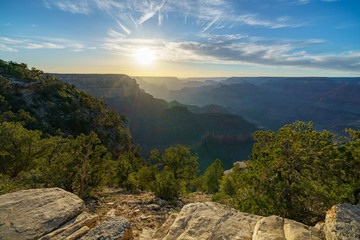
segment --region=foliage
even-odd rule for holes
[[[329,173],[330,174],[336,176],[336,180],[344,187],[346,188],[341,191],[347,191],[343,198],[346,202],[350,202],[354,204],[359,204],[360,200],[360,131],[355,131],[351,129],[344,130],[349,134],[349,137],[343,139],[339,148],[339,155]]]
[[[168,167],[165,167],[163,171],[159,172],[156,176],[155,182],[154,183],[152,187],[152,191],[154,192],[155,196],[161,198],[161,199],[170,200],[176,198],[181,192],[181,187],[182,181],[179,179],[175,178],[174,173],[175,172],[171,171]]]
[[[8,122],[0,123],[0,171],[1,177],[2,193],[9,191],[16,185],[21,188],[34,187],[60,187],[66,190],[77,193],[81,197],[87,194],[93,189],[102,186],[107,178],[107,170],[110,163],[110,155],[99,139],[96,134],[92,132],[88,135],[81,134],[75,139],[70,138],[54,137],[41,138],[42,133],[37,130],[29,130],[23,127],[20,123]]]
[[[188,148],[181,145],[177,145],[177,146],[166,149],[164,154],[160,155],[157,149],[153,150],[150,157],[151,160],[157,160],[159,167],[168,167],[168,170],[173,173],[175,179],[179,179],[187,181],[193,180],[195,178],[198,171],[198,165],[196,157],[192,156]]]
[[[142,158],[133,153],[129,153],[120,157],[119,165],[118,169],[117,167],[119,183],[131,191],[135,191],[139,189],[147,189],[153,191],[157,197],[169,200],[179,196],[179,194],[191,191],[194,187],[194,181],[196,177],[198,166],[196,157],[192,156],[188,148],[184,146],[179,145],[177,146],[168,148],[161,156],[157,149],[152,150],[148,163]],[[156,164],[151,164],[151,162],[156,162]]]
[[[81,197],[85,196],[93,189],[101,186],[115,175],[112,171],[117,167],[126,169],[126,161],[112,161],[107,149],[107,147],[116,159],[122,153],[132,166],[128,173],[139,170],[142,164],[141,160],[133,167],[135,159],[141,159],[140,155],[132,156],[132,139],[130,133],[125,127],[127,121],[126,117],[113,111],[107,110],[105,102],[86,93],[77,90],[74,85],[67,84],[34,68],[29,69],[27,65],[0,60],[0,168],[2,193],[18,188],[39,187],[60,187],[72,192],[76,192]]]
[[[70,175],[75,177],[72,179],[73,185],[77,187],[79,192],[78,196],[82,197],[84,192],[85,188],[90,189],[95,188],[104,184],[104,180],[106,175],[106,170],[108,165],[111,158],[106,148],[102,145],[100,140],[97,135],[93,131],[88,135],[82,134],[72,141],[70,143],[70,152],[73,156],[73,160],[72,165],[74,166],[71,170]]]
[[[254,145],[251,157],[253,161],[249,161],[245,170],[235,171],[229,176],[224,176],[219,190],[232,198],[233,206],[243,211],[264,215],[274,214],[311,224],[323,218],[325,213],[332,205],[343,202],[352,202],[356,200],[354,195],[358,195],[359,183],[359,142],[352,137],[342,140],[333,134],[326,131],[320,132],[314,130],[312,123],[297,122],[279,129],[277,133],[269,131],[259,131],[255,133],[254,137],[257,142]],[[350,131],[353,137],[357,132]],[[236,186],[229,188],[232,184]]]
[[[206,192],[209,193],[214,193],[218,192],[221,178],[222,178],[224,170],[224,167],[221,161],[222,160],[216,159],[205,171],[203,175],[199,177],[199,186],[201,190]]]
[[[140,189],[144,190],[145,189],[150,189],[150,190],[154,188],[154,186],[153,186],[156,181],[156,177],[159,172],[158,168],[154,165],[152,166],[145,166],[141,168],[137,174],[138,185]]]
[[[12,121],[21,122],[26,128],[34,130],[40,130],[45,134],[71,136],[78,136],[83,133],[89,135],[92,131],[96,133],[104,145],[117,157],[122,153],[129,151],[132,147],[132,139],[130,134],[125,128],[127,121],[126,117],[113,111],[107,110],[105,102],[86,93],[77,90],[74,85],[70,85],[62,82],[52,76],[46,75],[41,71],[34,68],[28,69],[26,64],[18,64],[14,62],[7,62],[0,60],[0,122],[5,121]]]
[[[13,178],[17,176],[20,172],[29,170],[34,167],[35,159],[40,159],[44,157],[49,154],[50,149],[49,142],[40,138],[41,132],[36,130],[34,131],[25,129],[20,123],[8,122],[0,123],[0,173],[5,174]]]
[[[15,62],[9,61],[11,62],[6,62],[0,59],[0,69],[1,69],[0,73],[8,74],[21,79],[26,79],[30,81],[35,80],[42,76],[43,72],[42,71],[35,68],[28,69],[27,65],[24,63],[19,64]]]
[[[156,179],[155,184],[152,190],[155,192],[155,195],[160,195],[166,199],[170,199],[175,197],[182,193],[193,190],[195,184],[194,184],[198,171],[198,165],[197,158],[191,155],[189,148],[181,145],[177,145],[177,146],[166,149],[164,154],[160,155],[158,150],[156,149],[151,152],[150,160],[155,160],[158,162],[157,166],[161,172],[156,175]],[[176,189],[173,184],[173,183],[177,185]],[[168,194],[166,197],[166,191]]]
[[[15,188],[15,183],[12,181],[11,180],[9,176],[0,173],[0,195],[13,191],[13,190],[17,188]]]
[[[139,152],[140,150],[139,148],[135,148],[134,150],[125,154],[120,155],[116,164],[116,169],[115,171],[117,184],[120,186],[124,187],[128,190],[132,191],[136,191],[140,187],[137,178],[137,174],[140,170],[142,168],[146,165],[146,163],[145,159],[141,156]]]

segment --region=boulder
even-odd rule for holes
[[[324,233],[327,240],[360,240],[360,205],[343,204],[339,204],[334,206],[327,212],[325,220],[324,229]]]
[[[255,226],[253,235],[253,239],[256,240],[286,240],[285,235],[283,225],[284,227],[284,219],[280,217],[276,216],[272,216],[268,217],[265,217],[258,221]]]
[[[96,219],[96,216],[84,212],[85,208],[84,202],[74,194],[63,190],[59,188],[49,188],[45,189],[40,189],[24,190],[0,196],[0,239],[5,240],[14,240],[19,239],[23,240],[30,239],[75,239],[87,232]]]
[[[233,173],[234,168],[237,167],[241,169],[245,169],[247,168],[247,164],[246,163],[241,161],[238,161],[233,163],[233,168],[226,170],[225,170],[223,174],[225,175],[229,175]]]
[[[59,239],[60,240],[65,238],[70,239],[76,239],[88,232],[93,225],[97,218],[97,215],[92,215],[86,212],[82,212],[82,213],[78,215],[57,229],[42,237],[38,240],[55,240]]]
[[[155,231],[150,239],[165,239],[169,240],[182,239],[186,240],[211,239],[251,239],[256,222],[262,217],[244,213],[233,209],[232,209],[220,204],[212,202],[207,202],[205,203],[193,203],[185,205],[178,215],[172,215],[164,225]],[[143,235],[141,239],[145,239]]]
[[[268,216],[270,217],[265,217],[258,221],[255,227],[253,236],[252,240],[320,240],[324,239],[322,232],[318,229],[313,228],[306,225],[289,219],[283,218],[276,216]]]
[[[129,222],[124,218],[118,217],[116,218],[111,218],[103,222],[97,226],[92,229],[81,238],[80,240],[90,240],[105,239],[114,240],[116,239],[121,240],[119,239],[124,240],[132,239],[132,231]]]

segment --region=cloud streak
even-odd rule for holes
[[[240,36],[225,36],[217,36],[216,41],[212,42],[198,42],[194,41],[174,42],[158,39],[149,40],[139,39],[123,39],[115,41],[108,41],[104,46],[107,50],[116,51],[122,54],[132,55],[133,51],[141,46],[145,46],[149,48],[157,54],[158,58],[166,61],[179,62],[214,63],[221,64],[232,64],[261,65],[269,67],[275,66],[284,67],[291,67],[308,69],[309,68],[344,71],[351,72],[360,73],[360,52],[347,52],[335,55],[336,54],[319,55],[311,54],[303,49],[325,43],[320,39],[300,40],[292,40],[269,42],[252,41],[251,38]]]
[[[60,0],[62,1],[56,0],[43,0],[45,7],[50,8],[55,7],[63,11],[68,12],[75,14],[83,14],[88,15],[91,11],[90,7],[88,3],[88,0],[75,0],[77,1],[69,0]]]
[[[265,27],[266,28],[279,28],[298,27],[303,25],[300,23],[291,23],[290,19],[285,17],[281,17],[277,20],[262,19],[258,14],[242,14],[234,13],[233,7],[229,1],[221,0],[185,0],[181,1],[175,0],[125,0],[121,1],[109,0],[80,0],[76,1],[64,0],[43,0],[46,7],[51,8],[57,8],[63,11],[70,12],[74,14],[91,14],[92,8],[96,8],[106,12],[115,19],[121,28],[129,35],[132,28],[145,23],[156,17],[158,25],[162,25],[164,19],[170,16],[180,16],[184,18],[185,23],[189,17],[193,18],[200,28],[198,32],[204,32],[209,30],[213,27],[217,27],[231,26],[236,24]],[[297,0],[304,3],[309,0]]]
[[[18,39],[5,37],[0,36],[0,51],[9,52],[17,52],[21,49],[31,49],[29,50],[36,49],[69,49],[76,52],[81,51],[88,49],[89,50],[96,49],[96,47],[87,47],[82,44],[76,42],[71,40],[66,39],[46,38],[37,37],[31,38],[16,38]]]

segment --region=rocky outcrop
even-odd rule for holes
[[[323,229],[327,240],[360,240],[360,205],[341,204],[334,206],[327,212]]]
[[[107,219],[109,220],[103,222],[91,230],[80,239],[81,240],[85,240],[112,239],[116,239],[127,240],[132,239],[132,230],[131,230],[129,222],[124,218],[118,217],[119,218],[115,218]]]
[[[239,168],[240,169],[246,169],[247,167],[247,166],[246,162],[238,161],[233,163],[233,168],[229,169],[224,171],[224,175],[229,175],[233,173],[235,167]]]
[[[245,213],[235,210],[214,202],[208,202],[204,203],[194,203],[185,205],[178,215],[172,215],[162,227],[154,231],[146,229],[139,239],[144,240],[172,240],[211,239],[266,240],[322,240],[323,236],[320,230],[305,225],[291,220],[278,217],[277,216],[263,217]]]
[[[178,214],[171,215],[161,227],[157,229],[145,228],[139,240],[181,240],[224,239],[253,240],[360,240],[360,205],[340,204],[333,207],[327,212],[325,223],[318,223],[314,228],[295,221],[275,216],[263,217],[245,213],[239,211],[214,202],[196,203],[186,204]],[[84,202],[75,195],[58,188],[24,190],[0,196],[0,240],[32,239],[49,240],[65,239],[69,240],[76,239],[86,240],[101,239],[118,239],[125,240],[137,238],[130,227],[130,223],[124,218],[118,217],[119,213],[108,214],[109,219],[94,227],[97,216],[86,213]],[[150,202],[144,207],[154,215],[168,207],[161,203]],[[140,215],[140,222],[147,221],[149,216],[145,216],[141,210],[137,209],[134,213]],[[145,203],[137,203],[137,207],[143,207]]]
[[[46,189],[40,189],[24,190],[0,196],[0,239],[5,240],[14,240],[19,239],[23,240],[30,239],[76,239],[87,232],[96,220],[96,216],[90,214],[85,211],[85,205],[83,201],[74,194],[70,193],[58,188],[48,188]]]
[[[289,219],[285,219],[277,216],[270,216],[268,217],[264,217],[259,221],[257,223],[255,227],[253,236],[252,240],[269,240],[273,239],[294,240],[320,240],[325,239],[321,231],[312,227],[303,224]]]

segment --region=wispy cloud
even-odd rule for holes
[[[128,35],[132,34],[130,33],[132,32],[119,21],[118,20],[116,21],[122,30]]]
[[[310,3],[310,0],[297,0],[297,3],[301,5],[304,5]]]
[[[329,69],[334,70],[355,72],[360,73],[360,52],[347,52],[340,54],[332,54],[320,55],[312,54],[305,49],[325,42],[319,39],[301,40],[291,40],[275,41],[271,42],[267,41],[253,41],[252,38],[239,36],[224,35],[217,38],[222,39],[227,39],[227,41],[201,42],[191,41],[177,42],[173,42],[160,39],[147,40],[141,39],[119,39],[116,41],[110,41],[104,44],[104,48],[112,51],[131,56],[135,50],[140,47],[145,46],[157,54],[158,58],[163,60],[177,62],[193,62],[206,63],[229,64],[240,64],[287,67],[306,68]]]
[[[162,11],[165,5],[165,1],[159,1],[161,2],[153,1],[143,1],[142,5],[140,2],[141,9],[140,7],[139,9],[142,14],[142,15],[138,21],[139,24],[141,24],[147,21],[157,15],[158,15],[158,24],[160,25],[162,24],[163,16],[163,11]]]
[[[337,54],[315,54],[308,50],[314,46],[325,42],[317,39],[303,40],[275,39],[271,40],[252,37],[245,34],[225,34],[233,31],[226,31],[238,27],[242,29],[243,25],[263,29],[297,28],[306,25],[303,21],[286,15],[271,17],[254,12],[245,11],[240,8],[233,8],[236,1],[218,0],[95,0],[44,0],[45,7],[58,9],[75,14],[83,14],[90,15],[100,10],[104,12],[113,18],[113,25],[107,28],[106,36],[101,47],[118,54],[131,56],[136,49],[146,47],[157,53],[158,58],[169,61],[190,62],[213,62],[223,64],[252,64],[257,65],[328,69],[346,71],[359,72],[360,56],[359,52],[348,52]],[[141,34],[136,34],[147,27],[156,24],[160,26],[165,25],[167,19],[174,20],[170,18],[184,19],[184,24],[191,24],[193,40],[174,40],[170,41],[163,39],[140,39]],[[20,43],[9,43],[0,39],[0,49],[16,50],[20,48],[53,48],[60,46],[78,51],[86,49],[82,44],[77,46],[54,41],[24,41]],[[284,4],[288,7],[296,7],[312,3],[313,0],[278,0],[273,2],[279,5]],[[219,27],[223,29],[221,34],[214,34]],[[320,0],[324,2],[335,2],[340,0]]]
[[[87,49],[90,50],[96,47],[87,47],[82,44],[76,42],[71,40],[66,39],[48,38],[44,37],[20,38],[16,38],[0,37],[0,51],[11,52],[17,52],[21,49],[69,49],[73,51],[82,51]]]
[[[7,52],[18,52],[18,50],[14,48],[12,48],[4,44],[0,43],[0,51]]]
[[[77,1],[69,0],[60,0],[62,1],[56,0],[43,0],[45,7],[50,8],[54,7],[58,8],[63,11],[68,12],[75,14],[89,14],[91,11],[90,6],[89,8],[88,0],[75,0]]]
[[[113,38],[114,39],[119,39],[119,38],[121,39],[126,37],[126,35],[116,31],[110,28],[107,33],[109,37]]]
[[[256,13],[250,14],[249,13],[243,14],[235,13],[231,1],[219,0],[185,0],[181,1],[175,0],[125,0],[121,1],[111,0],[79,0],[75,1],[69,0],[43,0],[46,7],[50,8],[54,7],[64,11],[80,14],[91,14],[94,7],[108,13],[129,36],[131,29],[143,24],[154,18],[157,21],[158,25],[162,25],[163,21],[170,16],[183,16],[185,23],[190,16],[194,20],[199,27],[199,32],[209,31],[212,27],[219,28],[223,28],[232,26],[236,24],[265,27],[266,28],[275,28],[298,27],[302,25],[301,23],[296,23],[287,17],[280,17],[274,20],[264,19]],[[295,2],[305,4],[310,0],[296,0]]]
[[[269,44],[253,43],[231,43],[227,44],[207,43],[181,43],[178,47],[194,54],[198,60],[200,55],[206,60],[213,59],[218,63],[251,64],[270,66],[288,66],[302,68],[313,68],[360,72],[359,68],[360,62],[360,52],[349,52],[340,54],[314,55],[302,50],[305,47],[321,43],[319,40],[309,40],[307,41],[303,41],[283,43],[273,43]]]
[[[206,31],[213,25],[217,22],[219,18],[217,17],[215,18],[202,29],[201,32],[205,32]]]
[[[280,17],[274,20],[269,20],[261,19],[255,14],[250,14],[246,15],[242,15],[236,18],[236,22],[237,21],[241,23],[253,26],[260,26],[273,29],[280,28],[294,28],[302,26],[304,24],[298,23],[290,23],[291,19],[288,17]]]

